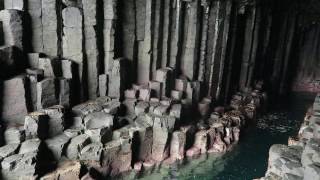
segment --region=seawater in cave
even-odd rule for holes
[[[308,180],[320,180],[320,0],[314,0],[17,0],[0,0],[0,179],[10,180],[137,179],[213,179]]]
[[[149,173],[138,175],[139,179],[147,180],[150,179],[171,179],[192,180],[197,179],[206,180],[210,180],[214,179],[219,180],[249,180],[264,176],[268,163],[268,152],[271,145],[276,144],[288,144],[288,137],[296,136],[305,116],[306,111],[314,101],[314,94],[299,93],[295,93],[277,103],[275,106],[271,107],[270,111],[258,118],[256,122],[248,127],[243,134],[239,142],[231,151],[224,154],[213,154],[203,155],[193,159],[186,160],[178,164],[154,169],[151,174]],[[137,176],[127,176],[127,178]]]

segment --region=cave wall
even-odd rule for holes
[[[70,91],[70,100],[65,101],[74,104],[100,96],[109,95],[114,90],[112,76],[114,61],[119,58],[125,59],[127,81],[121,83],[121,90],[132,88],[132,84],[149,85],[149,82],[156,81],[156,71],[160,69],[169,68],[173,71],[173,77],[187,80],[201,90],[199,99],[206,97],[213,99],[218,103],[225,103],[233,93],[239,90],[244,91],[258,81],[263,79],[274,94],[285,94],[291,89],[299,91],[313,91],[318,90],[318,58],[317,51],[319,47],[318,38],[319,30],[316,20],[304,21],[312,12],[307,11],[310,6],[301,6],[300,1],[234,0],[101,0],[15,0],[6,0],[2,2],[3,9],[0,15],[2,24],[1,43],[6,49],[0,49],[3,56],[1,74],[3,83],[24,72],[26,68],[35,68],[44,69],[45,78],[53,76],[55,80],[60,78],[58,85],[53,85],[58,103]],[[29,93],[37,90],[30,90],[28,81],[25,88],[27,102],[31,99],[38,101]],[[28,109],[35,109],[28,105]],[[305,3],[310,4],[311,0]]]

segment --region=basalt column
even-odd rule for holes
[[[55,56],[59,55],[59,49],[60,39],[59,41],[58,19],[57,8],[61,5],[55,0],[28,0],[27,5],[27,9],[28,15],[26,18],[30,24],[30,27],[28,27],[28,31],[30,34],[31,45],[30,52],[41,52],[46,54],[50,56]]]
[[[83,46],[83,18],[82,13],[78,7],[67,7],[62,10],[63,26],[63,57],[67,58],[71,60],[75,63],[76,72],[77,72],[74,76],[74,80],[77,85],[76,85],[79,89],[80,93],[78,97],[82,97],[83,100],[84,96],[85,78],[84,73],[84,69]]]
[[[98,91],[98,81],[99,59],[99,55],[100,57],[99,50],[102,48],[98,48],[98,40],[97,42],[99,28],[97,25],[98,21],[97,18],[97,5],[99,5],[97,0],[83,0],[82,3],[83,8],[84,26],[84,56],[86,67],[87,88],[88,98],[90,99],[94,99],[97,97]]]

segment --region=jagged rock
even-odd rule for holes
[[[77,159],[79,158],[79,154],[84,147],[89,144],[90,144],[90,137],[88,135],[84,134],[77,136],[71,139],[71,140],[66,150],[66,156],[70,159]]]
[[[79,179],[81,174],[80,175],[81,165],[79,161],[63,161],[58,164],[58,168],[54,171],[40,178],[42,180],[51,180],[66,179],[64,180],[71,179]]]
[[[46,140],[45,142],[48,148],[52,153],[55,159],[55,160],[59,161],[64,153],[66,147],[71,137],[68,137],[68,136],[64,134],[61,134]]]
[[[41,140],[39,139],[30,139],[25,141],[21,144],[19,152],[19,154],[33,153],[37,153],[42,150],[41,149],[40,147],[41,145]]]
[[[12,126],[14,127],[9,127],[4,131],[4,135],[5,143],[8,144],[22,143],[25,139],[26,138],[25,133],[24,127],[22,126],[16,126],[18,127]]]
[[[31,153],[18,154],[10,156],[4,159],[1,163],[2,171],[1,169],[2,174],[2,178],[16,180],[21,179],[22,176],[25,179],[34,179],[36,178],[37,168],[38,163],[37,160],[37,153],[33,152],[29,152]]]
[[[85,128],[87,129],[91,129],[107,127],[112,127],[113,125],[113,121],[114,117],[111,115],[104,112],[96,112],[94,113],[88,114],[84,119]]]
[[[72,113],[73,111],[74,115],[81,116],[81,117],[87,115],[87,114],[99,111],[103,110],[102,109],[102,107],[97,103],[93,101],[88,101],[90,102],[83,103],[73,107],[72,109]]]
[[[15,143],[17,144],[10,144],[0,147],[0,161],[4,160],[3,159],[13,155],[17,153],[19,149],[20,145],[21,144]]]
[[[277,175],[282,177],[285,173],[287,173],[303,177],[303,170],[301,162],[300,163],[301,159],[302,148],[298,146],[293,146],[289,147],[284,145],[274,145],[270,148],[269,155],[269,167],[268,172],[271,172]]]
[[[320,141],[317,139],[316,139],[313,138],[308,141],[303,150],[301,158],[301,162],[303,165],[305,167],[311,164],[318,163],[320,163]]]
[[[28,111],[27,109],[26,92],[25,88],[26,80],[24,76],[18,76],[11,79],[7,80],[3,82],[2,91],[2,108],[0,116],[6,122],[22,124],[24,124],[24,117],[27,113]]]
[[[92,143],[86,146],[81,150],[80,157],[81,160],[89,160],[100,161],[103,148],[103,147],[102,143],[101,143],[95,142],[97,143]]]

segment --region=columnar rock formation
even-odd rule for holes
[[[320,97],[319,93],[316,98],[312,107],[308,111],[306,115],[303,123],[300,128],[299,135],[295,138],[290,137],[288,141],[288,145],[283,145],[277,144],[272,146],[269,151],[269,158],[268,169],[264,178],[261,178],[261,180],[266,179],[299,179],[304,180],[319,179],[320,175],[320,169],[319,165],[320,161],[319,157],[320,153],[319,148],[320,147],[319,134],[320,126],[319,128]]]
[[[18,177],[50,179],[76,179],[83,175],[79,168],[85,167],[90,171],[83,179],[93,178],[93,168],[103,176],[113,176],[132,169],[139,171],[160,163],[170,164],[187,156],[193,156],[209,152],[224,152],[238,141],[240,130],[248,119],[253,119],[265,99],[260,80],[264,80],[271,85],[273,92],[283,92],[289,84],[287,84],[290,61],[294,48],[299,47],[293,37],[296,29],[296,21],[300,14],[294,13],[297,6],[293,5],[287,6],[275,0],[75,0],[1,0],[0,5],[0,90],[0,155],[2,178],[7,179],[18,179]]]

